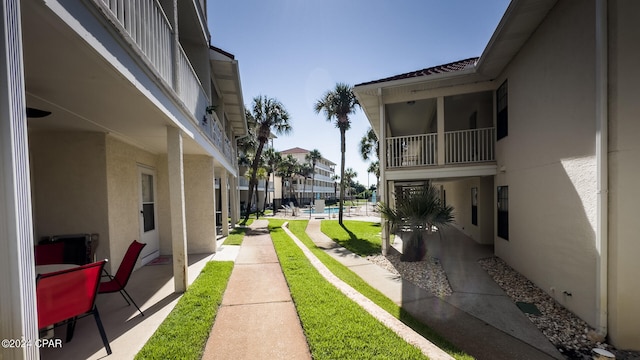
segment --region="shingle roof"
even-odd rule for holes
[[[286,154],[303,153],[308,153],[311,151],[303,149],[299,147],[296,147],[294,148],[289,149],[285,150],[279,152],[282,154]]]
[[[420,70],[393,76],[377,80],[367,82],[355,85],[356,86],[361,86],[397,80],[426,76],[437,74],[454,72],[466,69],[474,66],[479,57],[475,57],[450,63],[427,68]]]

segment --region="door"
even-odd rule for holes
[[[140,241],[147,244],[143,249],[141,255],[142,266],[159,256],[159,236],[157,226],[156,183],[156,174],[155,170],[147,167],[139,166],[139,178],[140,192],[139,207]]]

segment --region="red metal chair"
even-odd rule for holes
[[[38,265],[61,264],[64,263],[64,243],[60,242],[54,243],[49,243],[37,245],[36,244],[34,254],[35,256],[35,264]]]
[[[76,320],[89,315],[93,315],[105,348],[108,354],[112,353],[95,301],[102,271],[107,260],[101,261],[70,269],[37,275],[36,287],[38,318],[38,328],[43,329],[50,326],[58,326],[67,324],[67,343],[72,339]]]
[[[125,288],[133,271],[138,258],[142,250],[146,245],[145,243],[141,243],[135,240],[130,245],[114,277],[105,270],[106,275],[112,280],[100,283],[98,293],[107,293],[120,292],[129,306],[132,302],[143,317],[144,315]]]

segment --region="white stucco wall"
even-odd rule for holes
[[[609,1],[609,124],[609,269],[609,333],[612,344],[619,348],[640,350],[640,314],[637,310],[637,305],[640,301],[640,288],[637,277],[640,272],[640,262],[637,258],[640,254],[640,221],[638,221],[638,202],[640,198],[640,188],[637,183],[640,176],[640,123],[638,119],[640,115],[640,90],[637,85],[640,81],[640,72],[637,67],[640,62],[640,27],[637,16],[640,12],[640,3],[636,1]]]
[[[596,272],[595,227],[596,203],[594,84],[594,5],[576,1],[560,1],[550,12],[547,17],[497,80],[496,86],[508,79],[509,128],[507,137],[496,143],[498,170],[495,186],[509,186],[509,241],[496,237],[495,248],[496,254],[551,295],[560,303],[594,326],[596,311]]]
[[[29,133],[30,156],[31,160],[35,237],[36,241],[45,236],[64,234],[91,233],[98,233],[100,237],[100,245],[97,249],[97,258],[109,258],[109,246],[110,230],[108,224],[105,143],[105,135],[101,133],[87,132],[46,132],[37,131]]]
[[[140,196],[138,172],[138,165],[142,165],[153,169],[157,168],[158,159],[156,155],[121,141],[111,136],[106,136],[106,157],[109,231],[110,235],[109,241],[110,247],[109,265],[113,269],[117,269],[128,247],[133,240],[140,240],[140,209],[139,204]],[[156,205],[158,210],[163,206],[159,201]],[[155,181],[160,182],[159,178]]]
[[[212,253],[216,251],[216,239],[214,205],[214,162],[212,157],[203,155],[184,155],[185,211],[187,235],[187,250],[189,254],[204,253]]]
[[[442,185],[446,193],[446,198],[447,204],[454,207],[455,222],[454,226],[473,239],[477,242],[483,244],[492,244],[494,240],[493,233],[493,213],[494,209],[493,194],[493,177],[483,178],[477,177],[473,177],[438,183],[433,183],[437,186]],[[478,218],[477,225],[472,225],[471,194],[471,189],[474,187],[478,189]]]

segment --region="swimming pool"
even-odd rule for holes
[[[323,213],[326,214],[338,214],[339,210],[338,207],[328,207],[326,208],[325,208]],[[302,213],[309,214],[309,209],[301,209]],[[312,209],[311,212],[312,214],[316,214],[315,209]]]

